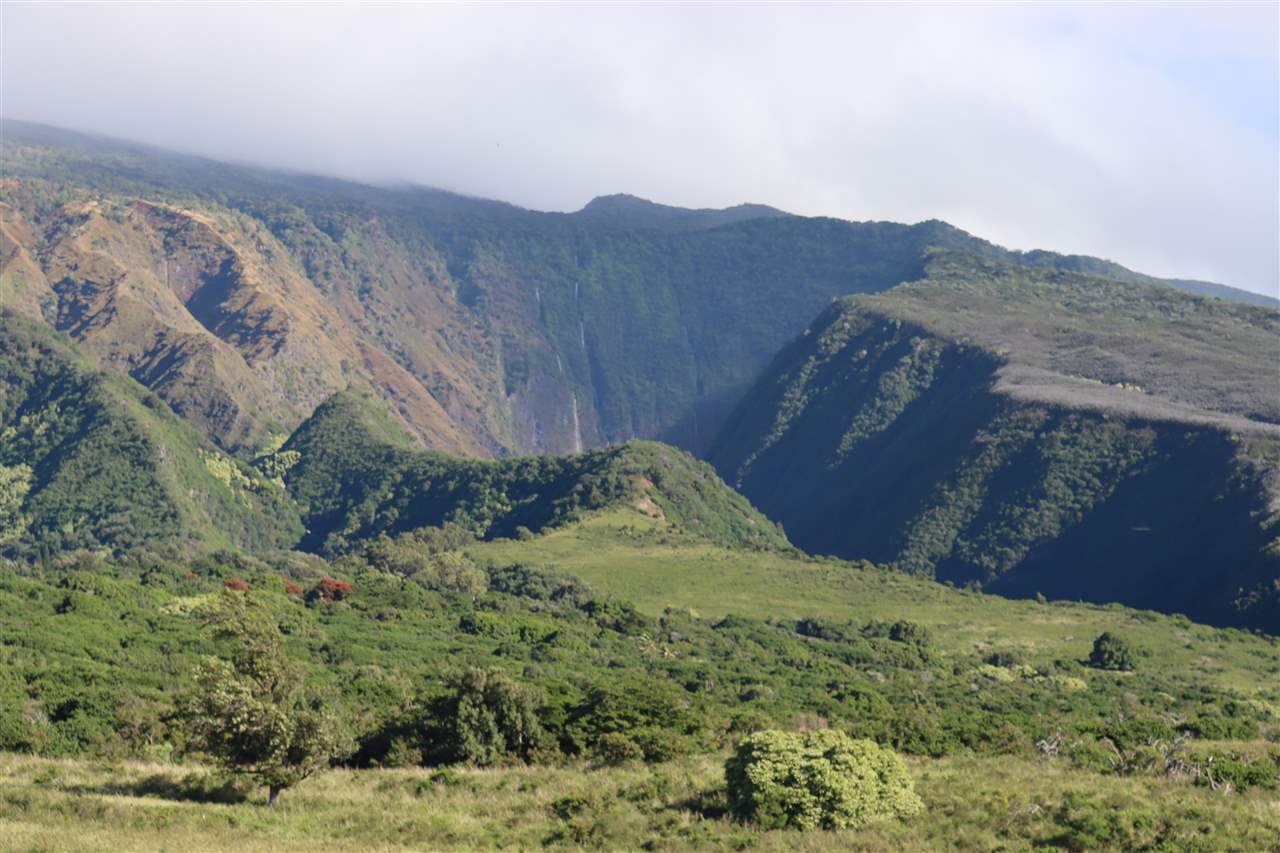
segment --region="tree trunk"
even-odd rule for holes
[[[282,789],[280,786],[271,785],[269,788],[269,792],[268,805],[272,807],[276,806],[279,795]]]

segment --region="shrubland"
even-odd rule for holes
[[[462,587],[429,573],[400,574],[375,568],[354,552],[333,563],[287,554],[263,560],[226,555],[173,565],[158,558],[116,562],[68,561],[0,579],[0,652],[3,658],[4,749],[55,757],[175,759],[210,748],[182,725],[176,710],[202,655],[235,659],[236,651],[203,625],[219,601],[249,603],[281,637],[281,651],[344,725],[350,746],[334,760],[343,766],[540,765],[660,763],[726,750],[753,731],[828,728],[916,757],[978,756],[1052,762],[1094,774],[1174,778],[1211,792],[1273,789],[1280,754],[1275,640],[1122,609],[1009,601],[941,587],[875,567],[726,548],[670,531],[639,511],[629,510],[528,540],[500,540],[437,553],[473,567],[478,582]],[[649,554],[670,582],[687,578],[686,597],[704,598],[710,612],[656,605],[652,592],[633,604],[610,592],[610,569]],[[520,548],[545,566],[557,565],[564,542],[585,535],[595,544],[570,553],[597,567],[604,592],[574,576],[591,573],[571,563],[558,570],[499,559]],[[1132,672],[1089,666],[1089,648],[1103,632],[1125,637],[1136,662]],[[760,569],[775,573],[779,586],[752,605],[740,599],[717,602],[704,590],[749,583]],[[616,574],[618,591],[647,579]],[[746,611],[716,615],[717,605]]]
[[[742,497],[726,487],[710,467],[678,449],[652,442],[639,442],[567,456],[518,457],[499,460],[468,459],[416,448],[374,401],[354,388],[328,398],[277,452],[257,461],[261,471],[280,471],[281,482],[299,509],[309,532],[298,542],[300,548],[333,556],[353,549],[389,546],[368,544],[379,537],[399,537],[417,530],[451,526],[479,538],[514,537],[561,525],[608,506],[633,506],[721,544],[763,548],[788,548],[785,536]]]

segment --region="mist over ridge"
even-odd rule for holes
[[[408,181],[547,210],[574,211],[595,197],[619,191],[690,208],[724,208],[749,199],[801,214],[912,222],[939,218],[1007,246],[1103,256],[1152,274],[1219,281],[1266,294],[1280,294],[1278,167],[1277,11],[1273,6],[1043,9],[745,8],[730,18],[702,8],[503,8],[423,6],[322,6],[300,22],[283,7],[64,7],[12,3],[5,6],[3,100],[9,116],[133,138],[218,158],[378,182]]]

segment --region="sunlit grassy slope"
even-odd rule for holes
[[[667,607],[690,609],[706,619],[732,614],[765,618],[825,617],[858,620],[893,620],[905,616],[932,629],[943,650],[971,654],[983,644],[1020,648],[1033,665],[1063,658],[1086,659],[1094,638],[1103,631],[1119,628],[1147,653],[1142,668],[1183,682],[1227,687],[1280,700],[1280,643],[1238,630],[1207,627],[1183,618],[1118,607],[1068,602],[1037,603],[965,591],[862,563],[806,558],[780,552],[750,552],[718,547],[671,531],[659,521],[622,508],[593,516],[582,523],[524,542],[501,540],[472,547],[472,556],[497,563],[523,562],[572,573],[604,592],[630,600],[643,612],[659,614]]]
[[[591,849],[922,850],[930,849],[1021,850],[1046,847],[1076,849],[1268,850],[1280,835],[1280,803],[1270,791],[1228,797],[1169,778],[1101,777],[1057,763],[1013,758],[959,757],[908,762],[926,811],[911,822],[887,822],[848,832],[760,832],[725,819],[720,756],[703,756],[662,765],[596,769],[580,767],[437,771],[405,770],[332,771],[291,791],[273,811],[257,795],[239,802],[201,802],[199,793],[212,787],[207,770],[135,763],[111,765],[0,755],[0,850],[306,851],[570,847]]]

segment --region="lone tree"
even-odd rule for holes
[[[249,777],[268,787],[268,804],[275,806],[280,792],[325,767],[341,749],[340,727],[320,696],[305,689],[300,669],[284,657],[281,634],[264,607],[249,600],[243,592],[225,591],[216,605],[205,612],[205,622],[214,628],[215,637],[231,643],[230,659],[207,657],[194,670],[194,686],[179,699],[178,710],[188,729],[190,748],[203,751],[228,770]]]
[[[868,740],[854,739],[837,730],[822,729],[804,732],[761,731],[744,738],[725,765],[730,811],[740,820],[752,822],[763,828],[840,829],[859,827],[875,820],[916,815],[923,808],[899,755]]]
[[[1133,671],[1136,666],[1136,655],[1128,643],[1122,639],[1108,632],[1104,632],[1095,639],[1089,659],[1089,664],[1094,667],[1108,670],[1123,671]]]

